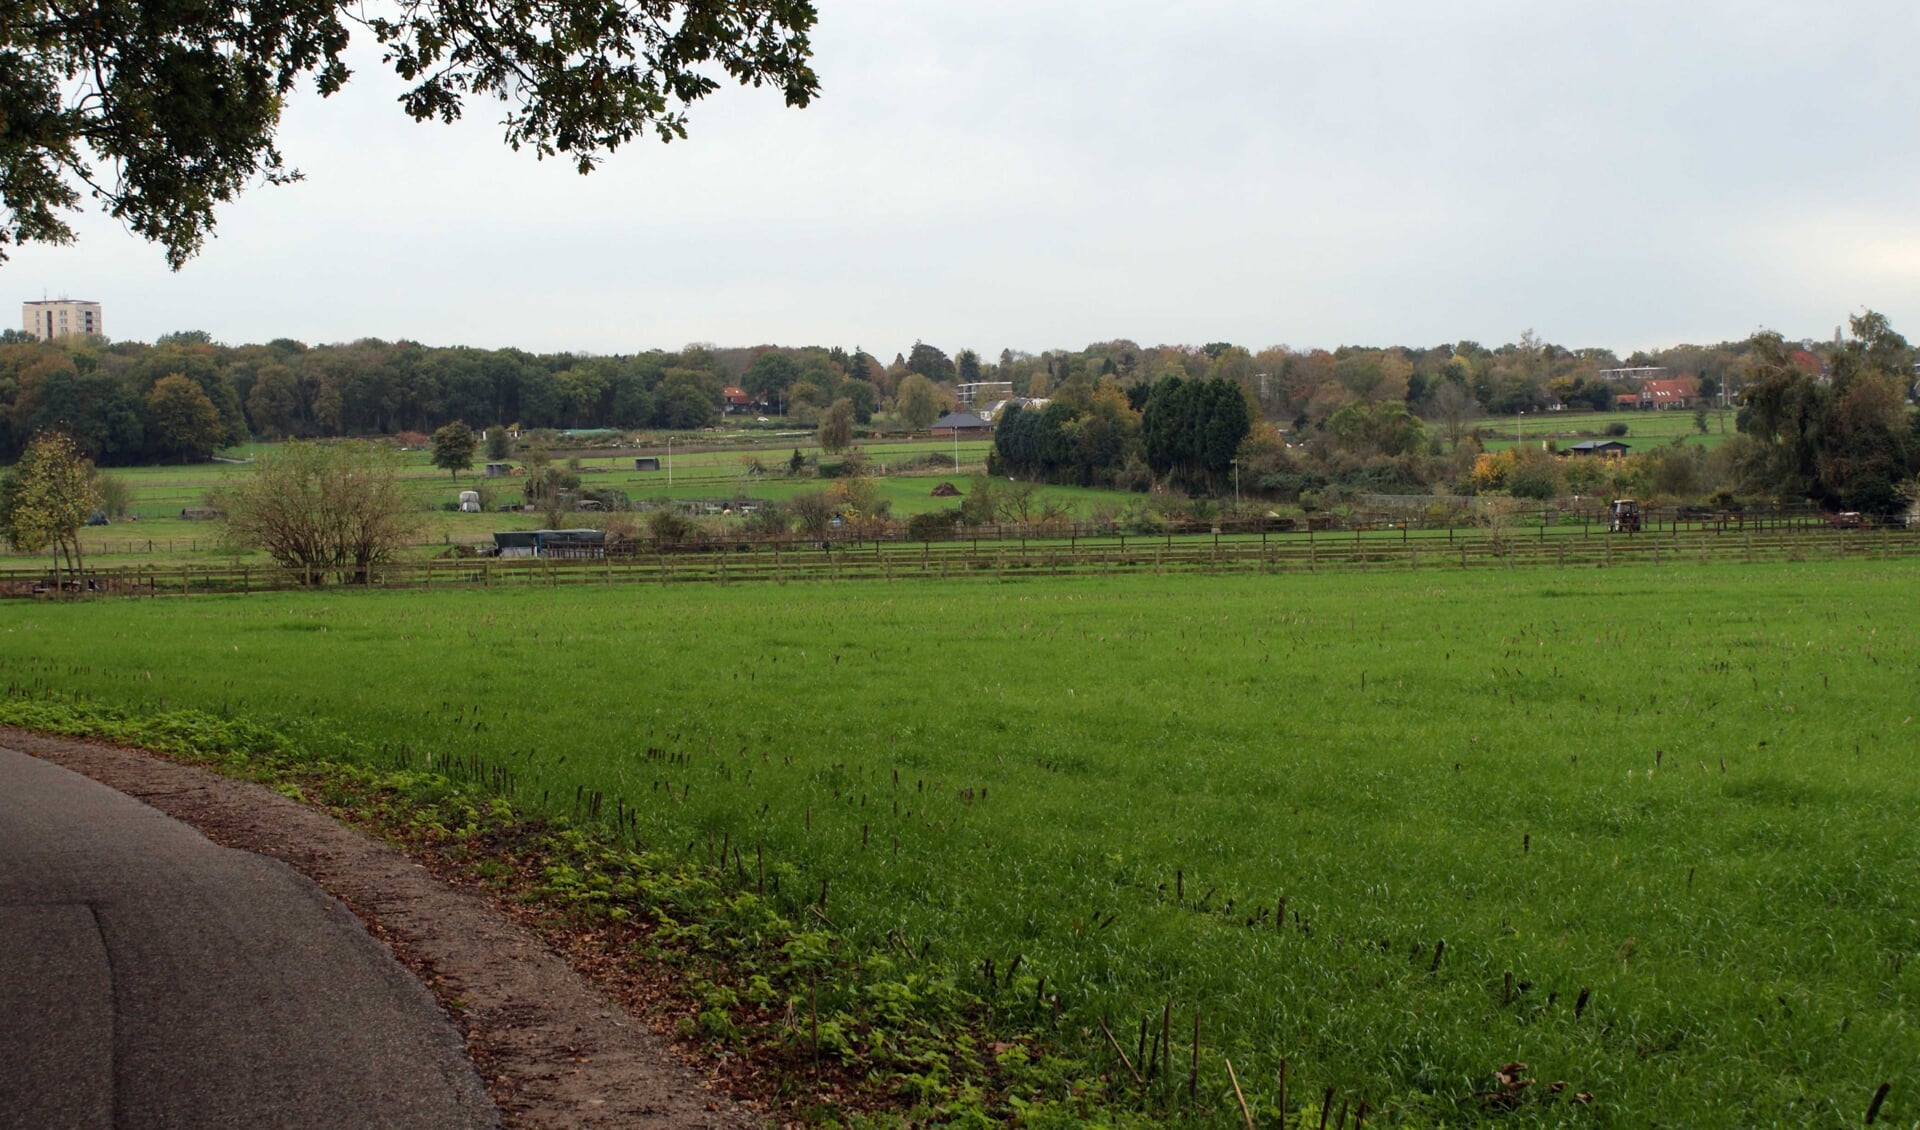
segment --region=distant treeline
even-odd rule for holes
[[[711,425],[729,408],[810,426],[842,399],[860,425],[891,411],[894,426],[926,427],[931,409],[957,402],[957,385],[999,381],[975,406],[1006,395],[1047,402],[999,418],[995,462],[1023,477],[1144,488],[1156,481],[1217,492],[1233,473],[1250,495],[1328,499],[1345,491],[1518,490],[1525,492],[1635,488],[1647,493],[1803,496],[1834,504],[1890,509],[1919,452],[1908,409],[1912,352],[1879,314],[1866,313],[1830,342],[1789,341],[1764,333],[1744,341],[1631,354],[1561,347],[1528,333],[1494,349],[1467,340],[1429,347],[1252,350],[1228,343],[1145,347],[1125,339],[1042,353],[946,351],[922,341],[887,364],[856,347],[691,347],[616,356],[442,347],[374,340],[311,347],[292,340],[228,347],[196,332],[169,335],[152,344],[84,339],[42,343],[0,332],[0,460],[12,460],[37,431],[65,430],[102,465],[199,459],[221,446],[245,440],[429,432],[456,419],[473,427],[687,429]],[[1485,414],[1608,411],[1643,382],[1619,379],[1622,368],[1656,368],[1692,381],[1701,402],[1740,405],[1742,437],[1711,467],[1698,452],[1637,483],[1594,483],[1588,470],[1474,464],[1479,452],[1471,421]]]

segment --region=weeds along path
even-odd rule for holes
[[[763,1120],[719,1095],[650,1028],[597,990],[552,950],[481,893],[435,876],[421,862],[273,789],[139,751],[0,727],[0,744],[80,772],[198,829],[215,842],[282,860],[347,905],[437,997],[466,1039],[468,1050],[507,1126],[528,1128],[641,1127],[730,1129],[756,1126]]]

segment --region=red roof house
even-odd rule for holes
[[[1652,409],[1691,408],[1699,396],[1697,385],[1691,377],[1667,380],[1650,380],[1643,385],[1639,394],[1639,404],[1642,409]]]

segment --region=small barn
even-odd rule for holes
[[[634,466],[635,471],[656,472],[661,469],[661,459],[656,456],[635,457]]]
[[[1591,440],[1571,445],[1563,450],[1563,455],[1618,459],[1624,457],[1630,449],[1630,445],[1616,440]]]
[[[512,467],[511,463],[497,462],[488,462],[485,467],[485,473],[487,477],[505,477],[511,475]]]
[[[946,438],[950,437],[965,438],[990,436],[992,432],[991,426],[980,417],[971,413],[953,412],[941,417],[932,423],[931,434],[935,437]]]
[[[593,558],[605,557],[605,531],[581,528],[577,529],[518,531],[498,531],[494,533],[495,553],[502,557]]]

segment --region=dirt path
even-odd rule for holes
[[[509,1128],[627,1127],[745,1129],[767,1121],[716,1092],[651,1029],[595,989],[562,958],[476,893],[449,886],[404,853],[266,788],[136,751],[0,728],[0,744],[80,772],[194,827],[215,842],[280,859],[348,906],[438,998],[465,1037],[470,1054]]]

